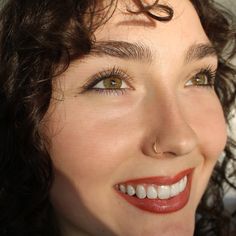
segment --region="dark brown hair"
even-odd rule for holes
[[[57,0],[26,0],[22,1],[8,0],[0,14],[0,151],[0,235],[15,236],[47,236],[59,235],[53,214],[48,195],[53,179],[52,166],[46,146],[47,142],[40,131],[42,120],[49,107],[52,93],[52,82],[54,77],[67,69],[71,61],[89,53],[95,41],[94,33],[96,29],[107,21],[113,14],[117,1],[112,0],[105,6],[100,3],[103,1],[89,0],[85,1],[67,0],[63,1]],[[202,24],[210,40],[217,50],[219,61],[219,65],[216,78],[215,90],[221,102],[226,120],[230,120],[230,112],[235,105],[236,69],[229,61],[236,55],[236,41],[235,18],[228,10],[210,0],[191,0],[200,18]],[[223,161],[217,163],[206,191],[199,206],[197,213],[195,235],[210,236],[229,236],[234,217],[225,213],[223,201],[224,192],[223,183],[235,188],[235,184],[231,182],[226,170],[228,163],[236,162],[232,152],[236,147],[235,141],[229,135],[224,154]],[[140,0],[134,0],[140,10],[136,12],[127,11],[131,14],[138,14],[143,13],[152,19],[160,21],[170,21],[175,13],[170,6],[160,5],[157,0],[152,6],[143,6]],[[151,13],[153,8],[160,10],[160,15]],[[236,175],[236,170],[232,169],[233,174]],[[208,200],[213,198],[213,202]]]

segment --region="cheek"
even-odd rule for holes
[[[109,177],[123,162],[125,158],[124,153],[127,153],[129,144],[128,135],[129,131],[128,127],[124,127],[118,122],[118,118],[108,122],[107,115],[89,111],[81,106],[79,110],[73,110],[72,107],[76,107],[78,106],[65,104],[57,107],[52,116],[48,125],[51,127],[52,139],[50,153],[55,167],[73,180],[80,179],[80,184],[93,183],[96,179],[96,184],[100,181],[109,185],[113,183],[109,182],[112,181]]]
[[[193,207],[197,207],[196,203],[199,203],[202,196],[203,195],[208,183],[214,167],[220,155],[224,149],[226,142],[227,138],[227,134],[226,123],[224,117],[223,111],[220,103],[217,97],[207,93],[201,97],[198,96],[193,98],[195,100],[190,103],[185,102],[185,108],[184,112],[191,127],[197,135],[198,139],[198,151],[201,155],[201,165],[196,170],[193,179],[193,181],[195,188],[193,188],[191,197],[193,203]],[[194,105],[194,110],[193,107],[193,103]]]
[[[227,138],[227,134],[226,123],[224,117],[223,111],[220,103],[216,96],[212,96],[208,97],[205,97],[205,99],[199,99],[201,105],[197,105],[189,111],[189,119],[191,119],[192,127],[195,131],[198,136],[199,148],[201,152],[207,160],[216,161],[219,156],[223,150],[225,146]],[[198,104],[197,102],[193,104]]]
[[[55,178],[50,195],[53,206],[58,211],[60,215],[68,217],[73,223],[76,219],[78,225],[92,221],[94,226],[93,219],[88,220],[86,217],[90,216],[94,214],[101,218],[100,213],[105,218],[108,213],[114,208],[114,202],[106,200],[114,198],[112,186],[117,182],[116,176],[126,163],[127,156],[135,156],[130,151],[132,145],[131,130],[128,126],[132,121],[132,119],[121,122],[124,113],[118,115],[102,112],[96,111],[88,106],[73,104],[73,102],[64,103],[57,105],[52,114],[48,123],[48,127],[50,127],[51,147],[49,151],[53,162],[54,168]],[[92,208],[92,214],[87,211]],[[115,117],[113,120],[110,116]]]

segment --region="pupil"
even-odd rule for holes
[[[111,80],[111,85],[114,86],[116,85],[116,81],[115,80]]]

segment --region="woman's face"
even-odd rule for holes
[[[48,129],[47,134],[51,140],[50,153],[55,168],[55,180],[51,190],[51,201],[55,209],[63,234],[67,236],[82,235],[168,236],[173,235],[189,236],[193,234],[195,210],[205,189],[213,168],[226,143],[226,127],[220,103],[211,85],[217,65],[217,57],[201,25],[198,17],[189,0],[173,1],[168,1],[175,13],[173,20],[164,23],[150,19],[143,15],[127,14],[125,2],[132,10],[134,6],[126,1],[119,1],[118,7],[110,20],[95,33],[97,41],[91,53],[82,59],[73,62],[65,73],[56,79],[53,97],[61,96],[61,100],[52,99],[51,106],[45,119]],[[187,186],[179,181],[187,178]],[[159,154],[155,153],[154,141]]]

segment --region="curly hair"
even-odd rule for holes
[[[8,0],[2,9],[0,15],[0,153],[0,235],[13,236],[47,236],[59,235],[58,227],[54,219],[53,210],[49,200],[49,193],[53,180],[52,164],[46,146],[51,143],[41,132],[43,118],[49,107],[52,94],[52,83],[55,77],[66,70],[72,61],[89,53],[96,40],[94,34],[97,28],[106,23],[113,14],[118,0],[112,0],[106,5],[100,3],[104,1],[89,0],[85,1],[75,0],[62,1],[58,0],[26,0],[22,1]],[[198,14],[205,32],[217,51],[219,62],[215,85],[215,90],[221,102],[226,120],[230,121],[230,112],[235,105],[236,89],[236,68],[229,61],[236,55],[236,37],[235,18],[231,12],[212,0],[191,0]],[[225,183],[236,190],[236,185],[231,181],[229,176],[236,175],[236,168],[232,169],[232,173],[228,174],[227,170],[228,164],[236,161],[232,151],[236,149],[236,144],[229,134],[222,161],[217,162],[207,189],[197,210],[195,236],[230,236],[231,226],[236,214],[229,215],[224,209],[223,199]],[[140,10],[136,12],[126,9],[131,14],[138,14],[143,13],[153,19],[160,21],[171,21],[175,11],[169,6],[159,4],[158,0],[150,6],[143,5],[141,0],[133,0]],[[158,9],[161,15],[151,13],[153,8]]]

